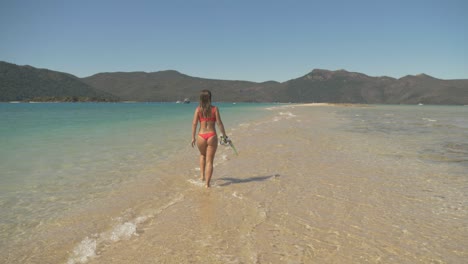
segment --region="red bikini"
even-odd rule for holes
[[[216,136],[216,132],[207,132],[209,133],[199,134],[198,135],[207,141],[208,139],[214,136]]]
[[[203,117],[202,113],[199,108],[198,114],[200,122],[205,122],[209,121],[216,122],[216,108],[217,107],[213,106],[211,108],[211,117]],[[216,136],[216,132],[206,132],[208,133],[198,134],[198,135],[207,141],[210,138],[214,136]]]
[[[200,108],[198,108],[198,114],[200,122],[205,121],[211,121],[215,122],[216,120],[216,108],[217,107],[213,106],[211,108],[211,117],[203,117],[202,113]]]

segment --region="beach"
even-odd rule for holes
[[[321,106],[317,108],[291,106],[271,109],[273,116],[267,119],[235,128],[232,132],[232,137],[239,151],[239,157],[221,146],[217,156],[212,188],[208,191],[195,183],[198,176],[194,163],[184,159],[177,178],[189,186],[175,191],[170,202],[161,206],[137,228],[135,236],[100,250],[97,257],[91,259],[88,263],[365,263],[462,263],[466,260],[468,244],[466,196],[454,183],[447,191],[446,168],[439,163],[432,166],[413,164],[418,161],[399,159],[389,155],[402,146],[392,144],[385,150],[381,144],[375,149],[369,146],[380,143],[382,138],[368,136],[349,140],[346,134],[332,132],[342,127],[346,121],[338,119],[336,106]],[[462,182],[466,188],[466,177]]]
[[[49,224],[53,232],[41,238],[35,254],[24,257],[22,263],[307,263],[464,263],[468,256],[468,201],[466,189],[468,187],[465,142],[450,147],[459,150],[452,156],[443,155],[443,159],[430,151],[431,142],[438,142],[444,134],[441,117],[431,116],[441,110],[376,106],[304,105],[279,105],[266,107],[266,114],[256,119],[234,124],[224,123],[239,153],[238,157],[229,147],[218,146],[211,189],[205,189],[199,178],[198,151],[190,147],[189,136],[177,151],[166,158],[141,168],[140,174],[145,176],[117,186],[94,203],[91,208],[82,207],[82,211],[78,211]],[[78,234],[69,239],[60,239],[60,232],[71,227]],[[462,141],[468,130],[449,127]],[[421,132],[404,123],[413,119]],[[449,108],[463,117],[467,110]],[[397,119],[400,114],[412,111],[416,114]],[[17,263],[18,259],[11,257],[5,263]],[[391,124],[394,130],[385,126]]]

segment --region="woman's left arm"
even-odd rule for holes
[[[226,137],[225,129],[223,123],[221,119],[221,114],[220,116],[219,110],[220,109],[216,108],[216,121],[221,133],[222,133],[223,137]]]

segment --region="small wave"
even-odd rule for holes
[[[96,255],[97,242],[96,239],[91,239],[87,237],[82,241],[81,241],[79,245],[74,248],[73,252],[73,256],[68,259],[67,264],[84,263],[85,263],[91,258],[95,257]]]
[[[265,108],[265,110],[269,110],[269,111],[281,109],[287,108],[288,106],[281,105],[279,106],[273,106]]]
[[[297,116],[290,112],[279,112],[279,116],[277,116],[273,117],[273,121],[276,122],[281,120],[285,118],[285,119],[289,119]]]
[[[85,263],[96,256],[97,249],[98,247],[106,244],[130,239],[135,236],[138,236],[137,231],[137,227],[151,218],[155,217],[166,209],[184,199],[184,195],[179,195],[165,205],[161,207],[157,210],[144,216],[140,216],[133,219],[133,220],[117,224],[109,231],[104,232],[98,235],[94,235],[96,238],[91,238],[87,237],[80,242],[74,249],[72,255],[68,258],[67,264],[79,264]]]
[[[423,118],[421,119],[429,122],[435,122],[438,120],[427,118]]]
[[[282,116],[293,117],[297,116],[295,115],[290,112],[281,112],[279,114]]]
[[[136,223],[127,222],[125,223],[117,226],[112,230],[110,238],[111,241],[115,242],[119,241],[123,239],[125,240],[130,239],[133,235],[137,235],[136,230],[137,226]]]
[[[68,259],[67,264],[72,264],[85,263],[92,258],[96,257],[96,252],[98,245],[100,245],[111,242],[117,242],[123,240],[128,240],[133,236],[137,236],[137,224],[142,223],[141,219],[147,219],[147,217],[138,217],[134,221],[126,222],[122,224],[118,224],[111,229],[110,231],[102,233],[94,239],[87,237],[83,240],[74,248],[72,256]]]
[[[188,181],[188,182],[194,185],[201,187],[205,186],[205,183],[202,181],[200,180],[190,179],[186,181]]]

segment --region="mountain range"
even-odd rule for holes
[[[5,62],[0,62],[0,101],[128,101],[151,102],[173,102],[187,98],[197,100],[199,91],[203,89],[211,90],[215,101],[244,102],[318,102],[341,103],[386,104],[433,104],[468,105],[468,79],[454,80],[442,80],[423,74],[406,76],[398,79],[389,77],[372,77],[364,74],[342,70],[335,71],[316,69],[301,77],[280,83],[274,81],[260,82],[221,80],[193,77],[172,70],[153,72],[124,72],[100,73],[84,78],[79,78],[70,74],[27,66],[21,66]]]

